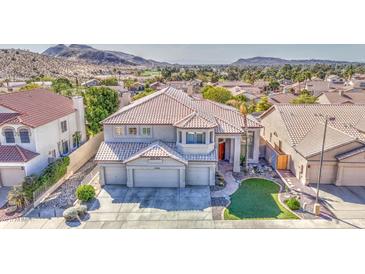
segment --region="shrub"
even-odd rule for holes
[[[33,193],[41,187],[46,186],[51,186],[54,184],[66,174],[68,166],[70,162],[69,157],[64,157],[57,160],[46,168],[39,177],[35,178],[31,177],[27,178],[23,184],[23,190],[27,199],[31,202],[33,199]]]
[[[82,185],[77,188],[76,193],[77,198],[83,202],[86,202],[90,200],[95,197],[95,190],[93,186],[89,185]]]
[[[285,202],[288,207],[292,210],[296,210],[300,209],[300,203],[297,198],[292,197],[292,198],[287,199]]]
[[[26,205],[28,201],[24,191],[23,191],[21,187],[14,187],[13,189],[9,191],[8,195],[8,199],[9,205],[14,206],[15,206],[18,208],[24,208]]]
[[[76,207],[69,207],[71,208],[67,208],[63,213],[63,217],[64,217],[66,221],[72,221],[78,219],[78,212]]]

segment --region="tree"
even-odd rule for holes
[[[270,81],[268,86],[269,90],[274,91],[278,90],[280,86],[280,83],[279,82],[275,80],[272,80]]]
[[[100,122],[106,118],[117,110],[119,105],[119,100],[118,93],[112,89],[107,87],[91,87],[86,90],[83,94],[85,106],[85,114],[87,122],[87,128],[89,135],[94,135],[101,131],[102,128]]]
[[[62,93],[62,91],[65,91],[72,88],[73,86],[71,82],[68,79],[64,78],[59,78],[52,81],[52,89],[57,93]]]
[[[115,77],[108,77],[110,78],[106,78],[100,81],[100,85],[109,86],[118,86],[118,79]]]
[[[137,100],[151,94],[155,92],[155,90],[151,88],[145,88],[145,90],[144,91],[139,93],[134,96],[133,96],[132,100],[133,98],[133,101]]]
[[[40,85],[39,85],[35,83],[29,83],[27,84],[21,88],[20,87],[20,91],[26,91],[35,89],[40,88]]]
[[[203,98],[221,103],[225,103],[229,100],[232,99],[232,95],[231,95],[230,91],[222,87],[205,86],[202,90]]]
[[[307,93],[303,92],[297,97],[298,98],[293,99],[291,103],[294,104],[315,104],[318,98]]]
[[[133,86],[136,81],[137,83],[137,80],[136,79],[128,78],[123,80],[124,86],[127,90],[130,90]]]
[[[242,103],[239,108],[240,112],[244,117],[245,136],[246,149],[245,154],[245,162],[244,169],[247,173],[248,169],[248,120],[247,122],[248,109],[245,103]]]
[[[257,101],[256,108],[256,112],[260,112],[265,111],[271,107],[271,105],[268,101],[268,97],[266,96],[262,96],[258,102]]]

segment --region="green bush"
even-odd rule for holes
[[[300,209],[300,203],[297,198],[292,197],[292,198],[287,199],[285,202],[288,207],[292,210],[296,210]]]
[[[31,202],[33,199],[33,193],[41,187],[54,185],[57,182],[66,174],[68,165],[69,165],[70,161],[69,157],[64,157],[57,160],[46,168],[39,177],[31,180],[26,180],[23,184],[23,190],[27,199]]]
[[[81,185],[77,188],[76,193],[77,198],[83,202],[89,201],[90,200],[95,197],[95,190],[93,186],[89,185]]]

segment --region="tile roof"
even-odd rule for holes
[[[29,91],[9,93],[9,94],[0,94],[0,105],[10,109],[18,113],[18,122],[31,127],[37,127],[58,119],[75,112],[72,100],[66,97],[57,94],[51,91],[43,89],[35,89]]]
[[[365,146],[362,146],[362,147],[354,149],[350,151],[340,154],[336,155],[336,157],[338,160],[342,160],[352,156],[360,153],[365,152]]]
[[[121,109],[116,113],[107,118],[102,122],[105,124],[167,124],[186,127],[190,126],[202,128],[209,128],[216,127],[216,132],[227,133],[244,133],[245,118],[235,108],[204,99],[193,98],[181,91],[171,87],[167,87],[141,99]],[[255,128],[262,127],[248,116],[248,127]],[[225,131],[226,128],[230,130]]]
[[[281,117],[282,121],[286,128],[292,145],[296,145],[300,143],[309,132],[316,126],[321,123],[323,124],[325,120],[325,116],[334,117],[335,121],[329,121],[328,126],[365,143],[365,135],[359,130],[360,126],[363,129],[365,116],[365,105],[360,104],[356,105],[342,105],[324,104],[302,105],[278,104],[280,105],[275,105],[262,115],[261,120],[268,113],[274,109],[277,110]]]
[[[292,100],[296,98],[297,98],[297,96],[291,93],[277,93],[279,94],[274,94],[269,97],[269,102],[275,104],[287,103],[291,103]]]
[[[17,120],[16,118],[20,115],[17,113],[0,113],[0,125],[7,123],[11,123],[12,121]]]
[[[162,155],[158,157],[162,157],[174,157],[184,161],[217,161],[217,154],[215,150],[208,154],[180,154],[177,150],[176,143],[164,142],[159,141],[157,142],[148,143],[136,142],[103,142],[100,146],[95,158],[95,161],[126,161],[137,156],[140,157],[156,157],[156,155]]]
[[[0,145],[0,162],[8,162],[6,163],[13,162],[27,162],[35,157],[39,155],[39,154],[23,148],[17,145]]]
[[[160,141],[157,141],[152,143],[138,152],[136,153],[132,156],[124,160],[125,163],[136,159],[142,157],[152,158],[157,157],[167,158],[172,158],[185,164],[187,164],[187,162],[180,153],[173,149],[167,145]]]
[[[322,148],[322,143],[321,141],[323,137],[324,129],[324,123],[319,123],[312,128],[306,135],[301,142],[294,147],[297,151],[305,157],[309,157],[319,153]],[[335,147],[352,142],[356,140],[356,138],[329,126],[328,125],[326,133],[325,145],[324,150],[326,151]]]
[[[322,95],[321,96],[326,98],[330,104],[343,104],[347,103],[354,104],[365,104],[365,93],[359,92],[344,92],[341,94],[338,92],[325,92],[327,93],[322,93]]]

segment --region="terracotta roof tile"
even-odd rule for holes
[[[75,112],[72,100],[66,97],[57,94],[51,91],[43,89],[35,89],[29,91],[9,93],[9,94],[0,94],[0,105],[10,109],[19,114],[17,122],[24,124],[31,127],[37,127],[58,119]]]
[[[172,87],[168,87],[143,98],[121,109],[121,110],[104,120],[104,124],[169,124],[179,126],[186,128],[190,126],[193,128],[209,128],[216,127],[216,132],[229,133],[243,133],[244,123],[245,120],[238,110],[228,106],[207,100],[192,98],[185,93]],[[248,117],[248,126],[254,128],[262,126]],[[225,125],[219,126],[218,118]],[[229,128],[229,131],[225,132],[225,128]]]
[[[0,145],[0,162],[27,162],[35,157],[39,155],[39,154],[23,148],[17,145]]]

